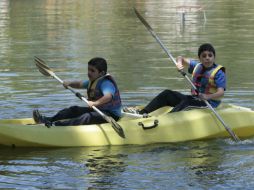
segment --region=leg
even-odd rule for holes
[[[140,111],[141,114],[145,113],[149,113],[161,107],[165,106],[169,106],[174,107],[187,98],[187,96],[176,91],[169,90],[165,90],[162,92],[151,101],[144,109]]]
[[[188,107],[189,106],[201,107],[205,107],[206,106],[205,102],[192,96],[186,96],[187,98],[180,102],[177,106],[173,108],[170,112],[177,112],[182,110]]]
[[[49,118],[48,119],[52,122],[65,119],[77,118],[78,117],[85,113],[93,111],[92,110],[92,108],[87,107],[71,106],[73,107],[66,108],[60,111],[55,115],[53,117]]]
[[[207,107],[206,103],[204,101],[193,96],[190,96],[189,99],[189,106],[203,107]]]
[[[85,113],[78,117],[63,121],[57,121],[53,123],[57,126],[75,126],[80,125],[97,124],[106,123],[106,122],[100,114],[96,112],[92,111],[92,112]]]

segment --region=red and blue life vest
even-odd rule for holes
[[[110,80],[113,84],[114,85],[116,90],[114,95],[112,96],[112,100],[109,102],[105,104],[98,106],[98,108],[105,111],[109,111],[115,109],[120,108],[122,104],[121,103],[120,93],[116,83],[112,76],[108,74],[105,75],[91,82],[89,82],[87,90],[88,100],[93,101],[95,101],[99,99],[103,96],[101,89],[102,82],[105,80]]]
[[[212,68],[208,69],[207,69],[200,63],[195,66],[195,67],[192,74],[192,80],[194,85],[196,86],[198,93],[211,94],[215,93],[217,90],[217,88],[215,82],[215,76],[218,71],[221,70],[225,73],[225,69],[223,66],[215,64],[214,65]],[[197,92],[193,89],[192,88],[192,93],[193,95],[197,95]],[[214,99],[217,100],[221,100],[219,99]]]

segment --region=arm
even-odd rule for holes
[[[177,61],[177,65],[176,65],[178,70],[182,70],[186,67],[189,67],[190,63],[190,59],[189,58],[181,57],[183,56],[178,56],[176,60]]]
[[[217,91],[215,93],[211,94],[201,94],[200,92],[199,96],[201,99],[205,99],[205,100],[221,98],[224,96],[224,93],[226,89],[226,77],[225,73],[222,70],[218,71],[218,72],[215,77],[215,83],[217,87]]]
[[[96,107],[107,103],[111,101],[112,99],[112,94],[107,94],[105,95],[99,99],[95,101],[88,101],[89,108],[90,107],[95,106]]]
[[[99,99],[95,101],[89,101],[88,105],[91,107],[94,106],[100,106],[109,102],[112,100],[115,93],[116,89],[112,82],[108,80],[106,80],[102,83],[101,88],[101,89],[103,96]]]
[[[202,99],[208,100],[211,99],[215,99],[220,98],[224,96],[224,88],[221,88],[221,87],[216,90],[218,91],[212,94],[205,94],[199,93],[199,97]]]

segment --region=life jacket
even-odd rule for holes
[[[197,95],[198,93],[211,94],[215,93],[217,90],[217,88],[215,82],[215,76],[218,71],[221,70],[225,73],[225,69],[223,66],[215,64],[214,65],[211,69],[207,70],[205,70],[204,66],[200,63],[195,66],[195,67],[192,74],[192,79],[193,83],[196,87],[198,92],[197,92],[193,89],[192,88],[192,93],[193,95]],[[219,100],[222,98],[217,98],[219,99],[213,99],[215,100]],[[201,80],[202,78],[202,82]]]
[[[109,111],[115,109],[120,108],[122,104],[121,105],[121,100],[119,90],[115,81],[111,75],[107,74],[103,76],[102,76],[91,82],[89,82],[87,90],[88,100],[93,101],[95,101],[99,99],[103,96],[103,94],[101,90],[101,86],[102,82],[106,79],[110,80],[113,84],[115,86],[116,90],[115,94],[113,96],[111,101],[105,104],[98,106],[98,108],[105,111]]]

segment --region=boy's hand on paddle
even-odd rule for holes
[[[182,56],[178,56],[176,60],[177,62],[177,64],[176,65],[178,70],[181,71],[184,69],[183,61],[183,57]]]
[[[64,81],[63,84],[63,86],[67,89],[70,84],[70,82],[66,81]]]
[[[90,108],[92,108],[93,106],[97,106],[94,104],[96,103],[92,101],[88,101],[87,103]]]
[[[202,93],[198,93],[200,94],[198,95],[200,99],[204,100],[208,100],[209,99],[208,95]]]

